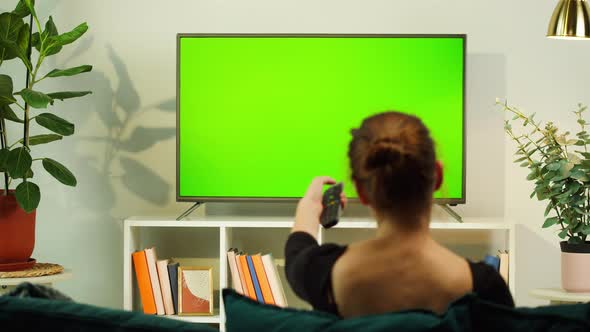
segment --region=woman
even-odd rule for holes
[[[483,263],[474,263],[458,256],[435,241],[428,230],[434,191],[442,184],[442,167],[435,159],[434,144],[426,127],[417,117],[395,112],[387,112],[366,118],[359,129],[353,131],[348,153],[353,180],[361,203],[367,206],[378,224],[375,238],[345,246],[330,244],[318,245],[316,240],[322,205],[321,201],[323,186],[335,182],[327,177],[315,178],[298,205],[293,228],[285,249],[287,279],[294,291],[316,309],[333,313],[346,318],[409,309],[425,309],[440,314],[445,312],[449,304],[467,293],[473,292],[486,300],[509,306],[515,305],[505,282],[493,268]]]

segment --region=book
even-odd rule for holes
[[[486,255],[483,261],[485,263],[491,266],[497,271],[499,271],[500,263],[500,259],[498,256]]]
[[[172,297],[171,286],[168,271],[168,266],[169,260],[158,260],[156,264],[159,278],[160,286],[162,294],[164,305],[165,315],[174,315],[175,313]]]
[[[507,251],[503,251],[505,252],[499,252],[499,255],[498,253],[500,263],[499,266],[499,272],[502,277],[508,285],[509,277],[509,255]]]
[[[240,263],[244,277],[244,281],[247,287],[246,286],[247,292],[247,296],[254,300],[258,300],[257,299],[250,271],[248,266],[247,257],[246,255],[240,255],[239,258]]]
[[[264,267],[270,286],[275,304],[280,307],[287,307],[287,303],[280,277],[276,268],[273,258],[271,254],[267,254],[262,256],[262,260]]]
[[[179,263],[169,263],[167,267],[170,282],[170,286],[172,294],[173,307],[175,314],[178,314],[178,269]]]
[[[240,276],[238,272],[238,268],[236,262],[236,252],[232,249],[230,249],[227,253],[227,258],[230,270],[231,277],[234,290],[240,294],[244,294],[241,283]]]
[[[156,314],[157,312],[150,279],[147,263],[146,256],[144,251],[137,251],[132,254],[132,258],[134,266],[136,278],[139,290],[143,311],[146,314]]]
[[[275,305],[275,303],[270,286],[264,267],[260,253],[252,256],[252,260],[260,286],[261,291],[264,303],[268,304]]]
[[[245,282],[245,278],[243,270],[241,265],[240,258],[241,254],[236,254],[235,257],[236,261],[236,265],[238,272],[239,278],[243,293],[242,294],[246,296],[250,296],[249,295],[246,283]]]
[[[154,298],[156,307],[156,311],[157,315],[164,315],[165,313],[163,299],[161,290],[159,280],[156,264],[157,259],[155,247],[144,249],[146,258],[150,280],[151,281],[152,291]]]
[[[252,256],[246,256],[247,262],[248,262],[248,266],[251,276],[254,287],[256,298],[259,302],[264,303],[264,300],[260,286],[259,280],[253,263]]]

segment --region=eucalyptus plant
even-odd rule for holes
[[[580,130],[573,134],[568,131],[562,131],[552,122],[543,123],[535,119],[535,114],[525,115],[520,109],[510,106],[505,102],[496,101],[503,110],[513,115],[512,120],[505,121],[504,131],[516,144],[516,163],[531,170],[526,179],[534,182],[535,187],[530,197],[535,197],[541,201],[547,201],[543,228],[556,227],[560,229],[558,234],[561,239],[567,239],[568,243],[577,244],[585,243],[590,232],[590,153],[587,148],[590,143],[590,135],[587,130],[590,125],[583,117],[588,108],[580,104],[574,113]],[[512,125],[516,121],[522,128],[522,133],[516,133]]]
[[[65,185],[76,186],[77,181],[74,175],[63,165],[55,160],[45,157],[33,158],[32,147],[60,140],[65,136],[73,135],[75,128],[74,124],[56,115],[51,108],[48,112],[43,111],[58,101],[85,96],[91,93],[90,91],[69,91],[45,93],[37,90],[38,84],[44,80],[76,75],[91,71],[93,66],[85,65],[64,69],[55,69],[41,74],[41,66],[47,58],[59,53],[63,47],[76,41],[89,29],[85,22],[68,32],[60,34],[51,16],[42,28],[35,10],[34,0],[20,0],[13,11],[0,14],[0,67],[7,61],[19,59],[26,69],[26,87],[15,92],[12,77],[0,73],[0,173],[4,173],[3,182],[3,194],[8,196],[11,185],[16,185],[14,193],[21,208],[28,212],[35,210],[40,202],[40,189],[32,180],[34,175],[31,169],[34,162],[41,162],[44,169],[58,181]],[[23,131],[8,134],[7,121],[16,122]],[[37,135],[30,135],[30,129],[35,123],[49,132]]]

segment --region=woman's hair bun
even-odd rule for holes
[[[428,130],[422,121],[415,116],[392,111],[373,115],[363,120],[361,127],[353,131],[348,153],[352,178],[359,187],[366,195],[366,200],[378,214],[393,216],[413,216],[429,209],[432,202],[432,196],[435,179],[435,155],[434,144]]]
[[[390,138],[381,138],[372,143],[367,154],[365,165],[365,170],[369,172],[379,169],[386,168],[392,170],[400,168],[404,158],[403,147],[398,140]]]

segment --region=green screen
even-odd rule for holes
[[[358,197],[350,180],[347,152],[351,129],[359,127],[363,118],[389,109],[416,115],[428,126],[436,143],[437,157],[444,164],[444,185],[434,196],[440,199],[463,200],[464,36],[433,36],[427,37],[387,36],[179,36],[178,72],[179,123],[178,172],[178,199],[183,200],[221,200],[229,198],[297,198],[302,196],[314,176],[327,175],[344,182],[347,196]]]

